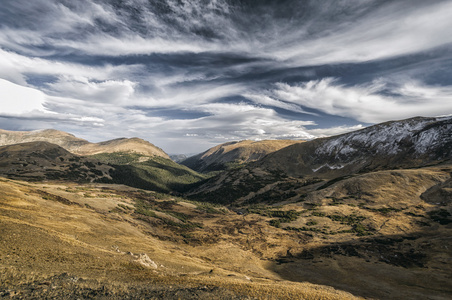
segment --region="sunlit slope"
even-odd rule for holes
[[[9,131],[0,129],[0,146],[21,143],[43,141],[58,145],[63,148],[72,153],[80,155],[92,155],[100,153],[127,152],[137,153],[149,156],[159,156],[169,158],[169,156],[161,149],[147,141],[137,138],[120,138],[103,142],[95,143],[91,143],[83,139],[78,138],[71,134],[61,131],[51,129],[30,131]]]
[[[36,184],[2,179],[1,184],[0,209],[1,237],[0,244],[0,294],[7,297],[16,295],[25,298],[89,298],[104,297],[114,299],[155,297],[159,299],[260,299],[292,299],[302,297],[306,299],[354,299],[352,295],[323,286],[285,281],[265,267],[268,263],[226,236],[220,243],[204,241],[200,237],[210,234],[213,225],[219,218],[233,222],[241,220],[235,214],[226,210],[164,197],[157,194],[135,190],[122,186],[104,186]]]
[[[300,143],[303,141],[289,140],[273,140],[255,141],[246,140],[238,142],[230,142],[216,146],[200,154],[188,158],[180,163],[199,172],[205,172],[222,170],[249,162],[258,160],[270,153],[294,144]]]

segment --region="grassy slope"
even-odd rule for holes
[[[266,269],[267,262],[236,242],[225,232],[224,238],[219,237],[218,225],[220,219],[227,223],[221,228],[245,230],[251,223],[242,224],[242,217],[227,211],[153,193],[136,190],[123,186],[110,185],[43,184],[0,179],[0,222],[1,226],[0,247],[0,295],[24,298],[92,298],[105,297],[112,299],[155,297],[159,299],[249,299],[253,297],[260,299],[354,299],[351,295],[328,287],[286,281]],[[202,223],[195,226],[183,226],[194,222]]]
[[[266,155],[291,145],[303,142],[304,141],[288,140],[270,140],[258,141],[244,140],[244,141],[224,143],[216,146],[200,154],[188,158],[180,163],[185,165],[196,171],[205,173],[208,172],[226,170],[242,165],[249,162],[258,160],[262,158]]]
[[[449,196],[451,166],[442,167],[376,172],[344,179],[326,186],[322,183],[316,184],[317,188],[304,196],[276,206],[250,205],[242,204],[243,215],[233,213],[227,209],[120,186],[108,185],[47,185],[8,181],[2,182],[3,201],[0,207],[2,223],[12,227],[4,237],[2,261],[12,268],[8,273],[13,281],[37,269],[42,274],[69,272],[75,276],[90,278],[98,277],[125,290],[129,289],[128,281],[179,282],[185,287],[196,284],[219,287],[238,293],[269,293],[276,298],[306,294],[308,299],[314,297],[305,286],[293,285],[279,279],[329,285],[361,296],[397,299],[449,299],[452,294],[452,286],[449,281],[451,253],[452,205]],[[65,249],[66,242],[53,250],[32,241],[35,236],[42,240],[63,237],[82,248]],[[145,253],[154,261],[165,266],[156,270],[136,266],[136,256],[126,256],[129,251],[133,253]],[[44,235],[16,227],[14,223],[43,229]],[[325,299],[331,298],[323,289],[318,289]],[[308,187],[299,186],[301,193]]]
[[[322,284],[329,284],[368,297],[389,297],[382,291],[387,290],[393,299],[403,299],[409,294],[412,299],[422,299],[430,296],[445,300],[452,295],[452,287],[447,278],[452,271],[450,263],[452,257],[448,251],[452,246],[452,213],[451,164],[436,167],[402,170],[389,170],[338,178],[329,182],[280,176],[257,169],[243,169],[239,172],[224,173],[208,180],[209,184],[201,186],[190,198],[231,205],[240,212],[260,215],[268,220],[268,224],[294,234],[299,234],[299,245],[287,244],[287,253],[279,257],[281,263],[274,266],[274,270],[287,279],[299,281],[312,281]],[[283,243],[277,238],[273,243]]]
[[[104,153],[91,156],[99,161],[113,165],[116,169],[111,173],[115,183],[122,183],[130,186],[162,192],[179,191],[183,190],[185,186],[196,182],[206,178],[206,177],[184,166],[178,164],[169,159],[156,156],[148,157],[133,153],[117,152],[115,153]]]

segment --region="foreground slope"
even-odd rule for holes
[[[19,143],[43,141],[55,144],[60,146],[72,153],[80,155],[92,155],[102,153],[125,152],[133,152],[148,156],[159,156],[169,158],[169,157],[163,150],[144,140],[137,138],[121,138],[98,143],[91,143],[83,139],[78,138],[71,134],[61,131],[51,129],[31,131],[9,131],[0,129],[0,146],[5,145],[10,145]]]
[[[199,172],[205,172],[223,170],[231,166],[250,162],[258,160],[270,153],[294,144],[300,143],[303,141],[289,140],[271,140],[257,141],[246,140],[238,142],[230,142],[216,146],[200,154],[188,158],[180,163]]]
[[[225,207],[190,201],[118,185],[97,184],[81,185],[66,183],[31,183],[1,180],[0,217],[2,236],[0,251],[2,284],[0,293],[31,293],[48,296],[60,293],[108,294],[121,299],[133,295],[137,298],[147,295],[188,298],[194,299],[204,294],[205,298],[232,299],[246,295],[259,298],[292,299],[304,296],[308,299],[347,299],[351,296],[329,289],[296,282],[309,282],[331,286],[365,297],[385,299],[451,299],[452,287],[449,278],[452,271],[451,259],[452,205],[449,197],[452,166],[390,171],[381,171],[355,176],[309,192],[304,197],[275,206],[251,205],[240,207],[241,214],[237,214]]]
[[[226,210],[177,199],[165,198],[158,194],[112,185],[40,184],[0,179],[0,225],[2,229],[0,240],[0,297],[44,299],[53,298],[78,299],[84,298],[133,299],[153,298],[164,299],[339,299],[355,299],[352,295],[329,287],[283,280],[280,276],[267,269],[268,262],[260,258],[233,235],[216,236],[220,219],[227,223],[220,227],[227,229],[237,223],[244,223],[239,227],[245,230],[254,223],[243,222],[239,216]]]
[[[249,218],[256,214],[267,218],[268,224],[285,231],[277,238],[273,238],[266,229],[261,229],[261,244],[255,249],[265,257],[271,249],[280,251],[277,261],[271,268],[285,279],[326,284],[366,297],[384,299],[449,299],[452,295],[452,285],[449,277],[452,272],[452,255],[449,250],[452,246],[452,196],[451,181],[452,167],[449,163],[433,167],[377,171],[329,181],[293,178],[254,169],[242,169],[241,173],[233,172],[215,178],[221,182],[195,195],[193,199],[225,204]],[[282,237],[297,234],[289,238],[290,242]],[[265,239],[274,240],[266,243]]]

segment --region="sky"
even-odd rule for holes
[[[8,130],[32,130],[52,128],[69,132],[94,143],[121,137],[138,137],[147,140],[171,154],[198,153],[221,143],[238,140],[293,139],[312,139],[356,130],[377,123],[419,116],[452,115],[452,1],[425,0],[283,0],[277,1],[259,0],[0,0],[0,128]]]

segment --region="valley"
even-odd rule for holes
[[[2,231],[0,237],[0,298],[48,298],[65,296],[69,299],[88,298],[138,299],[144,297],[160,299],[449,299],[452,295],[452,187],[451,118],[415,118],[372,126],[349,134],[303,142],[286,143],[285,147],[266,150],[266,154],[254,159],[248,142],[241,143],[243,158],[220,156],[234,143],[213,148],[211,173],[205,160],[201,174],[160,155],[151,155],[146,151],[106,151],[87,156],[80,156],[49,142],[37,141],[0,147],[0,219]],[[222,162],[221,171],[215,167],[216,162]]]

